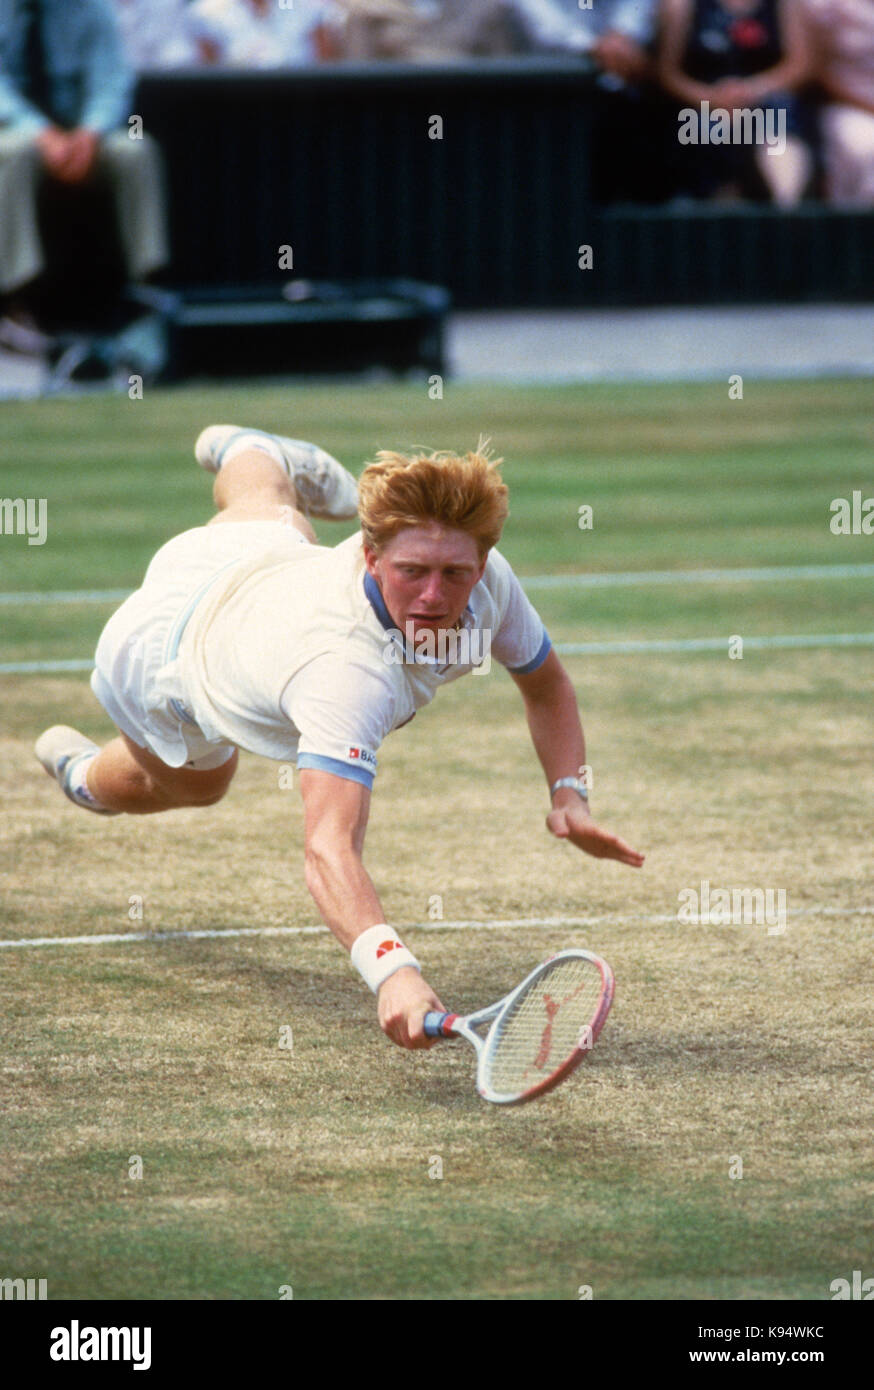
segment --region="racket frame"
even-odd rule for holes
[[[611,967],[600,957],[582,948],[570,948],[556,953],[537,966],[505,997],[486,1007],[468,1015],[429,1013],[425,1020],[425,1031],[429,1036],[449,1038],[456,1036],[463,1037],[475,1047],[477,1055],[477,1091],[482,1098],[494,1104],[510,1105],[524,1103],[546,1093],[562,1082],[581,1064],[596,1041],[611,1007],[615,991],[615,980]],[[499,1042],[500,1023],[519,998],[540,975],[552,972],[558,962],[569,958],[584,959],[596,966],[601,973],[601,993],[595,1016],[582,1028],[591,1027],[591,1037],[576,1047],[553,1072],[522,1092],[504,1093],[494,1091],[483,1080],[491,1057]],[[486,1023],[492,1024],[485,1037],[475,1030]]]

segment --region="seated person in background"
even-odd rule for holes
[[[803,195],[812,174],[813,158],[801,135],[801,112],[791,94],[808,80],[811,63],[808,29],[794,0],[662,0],[657,66],[659,78],[666,92],[687,106],[699,108],[706,100],[712,111],[756,110],[773,111],[778,119],[785,111],[786,143],[782,153],[769,153],[768,145],[703,144],[683,146],[681,151],[688,191],[699,197],[733,198],[755,196],[763,191],[780,206],[793,206]]]
[[[673,111],[665,112],[665,103],[649,85],[655,76],[650,50],[656,36],[657,0],[598,0],[591,10],[580,9],[576,0],[515,0],[515,9],[525,26],[531,51],[575,55],[589,59],[597,73],[597,86],[593,103],[590,142],[592,153],[591,190],[594,200],[602,205],[622,201],[652,203],[664,200],[666,183],[664,147],[675,131],[670,129]]]
[[[186,35],[195,48],[199,63],[224,67],[265,70],[311,63],[324,57],[322,42],[326,32],[325,23],[333,6],[314,0],[300,0],[290,8],[280,7],[278,0],[191,0],[184,17]]]
[[[874,207],[874,0],[803,0],[809,19],[814,55],[814,76],[825,99],[821,112],[821,124],[826,170],[826,196],[829,202],[848,207]]]
[[[657,0],[600,0],[593,10],[581,10],[577,0],[337,0],[337,7],[347,14],[345,56],[358,58],[387,57],[411,60],[522,54],[541,51],[591,54],[601,72],[617,78],[617,85],[642,79],[649,72],[650,60],[645,47],[653,35]]]
[[[126,53],[129,61],[137,72],[171,69],[194,66],[200,61],[197,49],[186,31],[186,13],[190,0],[113,0],[120,24]]]
[[[590,55],[608,86],[614,87],[642,81],[651,75],[651,62],[648,47],[655,34],[657,0],[600,0],[590,9],[581,9],[577,0],[514,0],[514,8],[522,21],[533,50],[577,53]]]
[[[162,266],[167,259],[160,163],[157,147],[146,137],[133,139],[125,123],[131,108],[132,74],[125,60],[115,12],[109,0],[7,0],[0,8],[0,193],[0,294],[5,304],[0,324],[0,342],[11,349],[38,354],[50,345],[32,315],[33,292],[45,268],[38,218],[38,195],[44,178],[71,187],[82,187],[100,175],[110,180],[114,193],[120,239],[129,278],[137,282]]]
[[[511,0],[337,0],[337,6],[346,16],[342,39],[342,57],[357,61],[383,59],[411,62],[443,62],[472,57],[501,57],[528,51],[526,37]]]
[[[337,0],[348,16],[344,40],[344,57],[363,61],[384,57],[401,61],[448,61],[465,58],[544,54],[590,58],[598,73],[598,86],[588,138],[596,152],[592,174],[592,196],[601,204],[624,200],[658,202],[664,198],[664,112],[658,105],[641,120],[641,92],[636,85],[653,76],[648,46],[655,38],[657,0],[599,0],[592,10],[581,10],[576,0],[442,0]]]

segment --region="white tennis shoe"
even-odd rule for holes
[[[232,425],[212,425],[202,431],[195,444],[195,456],[199,465],[211,473],[217,473],[225,462],[245,449],[258,449],[272,457],[285,468],[307,512],[317,518],[344,520],[357,516],[358,492],[356,480],[337,460],[316,445],[306,441],[288,438],[255,429],[245,429]]]

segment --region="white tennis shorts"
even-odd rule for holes
[[[288,543],[290,550],[309,543],[299,531],[285,522],[255,521],[204,526],[181,533],[162,547],[151,560],[142,585],[112,616],[99,639],[91,681],[92,691],[119,729],[140,747],[146,748],[170,767],[191,766],[202,771],[223,765],[233,754],[235,745],[208,740],[181,703],[182,691],[173,691],[160,674],[175,657],[183,629],[199,601],[222,570],[267,548],[274,552],[277,545]]]

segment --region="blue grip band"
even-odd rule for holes
[[[424,1022],[424,1032],[427,1037],[440,1037],[445,1036],[443,1032],[443,1025],[450,1016],[448,1013],[430,1012],[425,1015]]]

